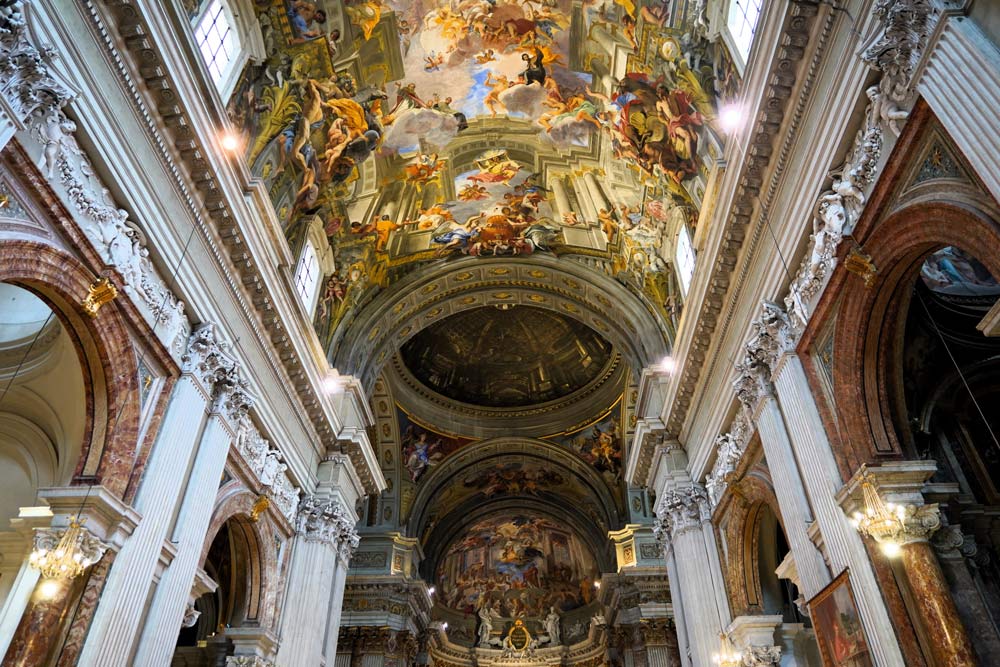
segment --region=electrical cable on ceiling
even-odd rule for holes
[[[936,321],[931,314],[922,295],[918,291],[917,296],[927,317],[931,323],[951,361],[955,368],[957,373],[969,395],[989,434],[998,450],[1000,450],[1000,442],[998,439],[985,415],[962,370],[950,348]]]

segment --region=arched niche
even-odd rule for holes
[[[434,264],[410,274],[382,293],[341,326],[347,327],[330,363],[342,372],[356,375],[369,389],[387,361],[408,340],[429,325],[456,313],[485,306],[512,308],[522,305],[554,310],[571,317],[592,328],[610,341],[632,369],[639,369],[658,361],[669,352],[670,343],[664,332],[669,330],[643,299],[614,279],[579,262],[546,255],[534,255],[530,259],[465,257]]]
[[[115,301],[105,304],[94,318],[86,315],[82,306],[96,277],[75,258],[49,245],[27,240],[0,241],[0,281],[31,291],[52,310],[75,349],[86,395],[84,428],[79,441],[71,445],[79,451],[74,480],[102,484],[112,493],[124,497],[138,453],[139,409],[138,365],[128,329]]]
[[[876,226],[863,245],[878,270],[869,288],[856,276],[841,283],[841,299],[834,333],[832,381],[840,421],[841,465],[844,473],[849,474],[861,464],[896,459],[916,454],[901,436],[899,425],[900,408],[891,388],[898,380],[900,342],[904,336],[907,314],[922,265],[929,255],[946,247],[958,247],[977,257],[993,276],[1000,276],[1000,227],[992,216],[965,203],[938,200],[913,204],[897,210]]]
[[[575,507],[582,526],[584,520],[602,535],[605,542],[607,531],[619,528],[624,512],[620,499],[598,471],[564,447],[547,441],[524,438],[497,438],[465,446],[429,471],[420,482],[407,522],[408,534],[420,537],[436,536],[423,540],[425,544],[441,544],[434,531],[454,517],[492,498],[493,494],[467,485],[476,484],[492,471],[504,471],[520,466],[524,469],[558,476],[558,484],[552,483],[556,478],[533,481],[534,488],[528,491],[523,483],[516,487],[498,488],[496,493],[515,494],[527,500],[542,498],[554,506]]]

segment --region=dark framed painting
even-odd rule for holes
[[[848,570],[845,570],[808,602],[811,616],[824,667],[874,667],[851,587]]]

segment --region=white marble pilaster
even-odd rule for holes
[[[657,513],[663,523],[663,536],[669,535],[670,547],[673,551],[678,581],[683,602],[685,626],[687,630],[692,664],[697,667],[711,665],[712,656],[719,650],[719,636],[725,626],[723,620],[729,617],[728,605],[722,610],[719,606],[719,598],[713,593],[717,578],[712,572],[713,559],[709,556],[702,524],[708,522],[708,496],[701,486],[690,482],[670,489],[661,498]]]
[[[296,523],[297,532],[293,545],[292,559],[281,622],[281,636],[276,659],[277,667],[294,667],[300,665],[321,665],[328,647],[333,649],[326,662],[331,662],[335,654],[340,611],[346,577],[347,563],[359,539],[354,527],[356,518],[338,499],[328,500],[313,496],[302,501]],[[330,639],[327,633],[333,633],[334,639]],[[326,611],[317,615],[317,609]]]
[[[342,608],[349,566],[349,559],[345,559],[341,553],[336,562],[336,568],[331,587],[324,653],[327,664],[331,664],[337,654],[337,645],[339,637],[339,629],[342,616]]]
[[[668,547],[665,551],[665,556],[671,595],[671,604],[676,631],[681,662],[681,667],[691,667],[690,652],[686,621],[686,612],[684,606],[679,577],[672,548]]]
[[[204,421],[207,404],[218,375],[232,368],[232,363],[214,325],[208,324],[200,327],[192,334],[184,359],[184,373],[177,382],[155,443],[150,454],[136,500],[136,507],[142,517],[133,533],[124,543],[111,568],[78,663],[85,667],[120,667],[127,664],[140,628],[150,588],[166,536],[179,502],[187,470]]]
[[[557,176],[551,179],[551,187],[553,191],[556,208],[559,215],[559,220],[561,223],[563,216],[572,212],[572,208],[569,201],[564,180],[561,176]]]
[[[846,568],[850,569],[852,587],[874,661],[879,667],[903,667],[905,663],[871,563],[861,538],[839,506],[836,495],[843,485],[835,458],[801,361],[794,351],[797,338],[786,313],[776,304],[765,302],[762,306],[762,313],[755,328],[760,341],[758,361],[772,370],[772,378],[794,456],[803,463],[800,471],[823,542],[832,572],[837,573]]]
[[[783,525],[800,580],[804,597],[810,599],[827,585],[831,578],[822,556],[808,535],[808,526],[813,521],[812,513],[782,414],[769,379],[770,369],[754,361],[756,350],[750,349],[744,363],[737,365],[738,377],[734,384],[738,396],[756,424],[783,520]]]
[[[574,190],[581,209],[587,223],[591,224],[595,224],[597,220],[597,210],[591,196],[588,188],[583,178],[574,175],[572,181]]]
[[[613,207],[606,196],[601,186],[593,172],[588,171],[584,175],[584,180],[595,208],[599,210],[603,209],[611,213]]]
[[[245,416],[251,402],[240,380],[234,375],[232,379],[216,383],[213,407],[200,440],[172,541],[177,547],[177,554],[157,585],[136,654],[136,664],[152,666],[169,665],[183,620],[214,508],[218,486],[238,421]]]

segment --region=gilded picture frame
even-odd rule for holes
[[[850,582],[849,571],[845,570],[808,602],[814,629],[824,667],[874,667]]]

